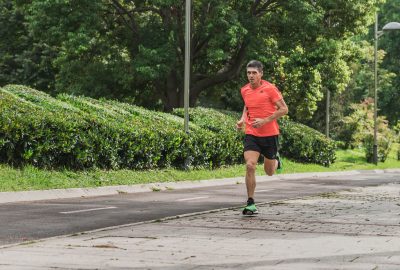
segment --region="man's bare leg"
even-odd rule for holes
[[[246,164],[246,175],[245,179],[247,191],[248,198],[254,198],[254,196],[256,185],[255,173],[256,169],[257,162],[260,155],[260,153],[256,151],[244,151],[244,156]]]
[[[272,176],[275,172],[278,167],[278,160],[275,159],[271,159],[273,160],[264,157],[264,169],[266,173],[268,176]]]

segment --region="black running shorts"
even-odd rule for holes
[[[279,146],[278,135],[273,136],[259,137],[252,135],[247,134],[245,135],[244,144],[244,152],[249,151],[256,151],[260,153],[265,157],[269,159],[276,159],[278,151]]]

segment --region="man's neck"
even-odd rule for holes
[[[257,87],[261,86],[262,83],[261,80],[256,83],[252,84],[251,83],[251,88],[254,89],[259,88]]]

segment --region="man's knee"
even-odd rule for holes
[[[246,164],[246,170],[250,172],[254,172],[256,169],[256,167],[257,163],[253,161],[247,161]]]
[[[274,165],[269,162],[268,163],[264,163],[264,169],[265,173],[269,176],[273,176],[275,172],[275,168],[276,169]]]
[[[265,168],[265,171],[268,176],[273,176],[274,174],[274,170]]]

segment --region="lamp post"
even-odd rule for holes
[[[190,42],[191,32],[190,34],[191,26],[191,0],[186,0],[185,7],[185,46],[184,69],[184,131],[189,135],[189,101],[190,79],[190,46],[191,48]],[[190,158],[191,157],[187,156],[184,161],[184,167],[187,171],[189,168]]]
[[[185,54],[184,77],[184,129],[187,134],[189,131],[189,99],[190,77],[190,42],[191,10],[191,0],[186,0],[185,13]]]
[[[384,33],[384,31],[399,30],[400,30],[400,23],[396,22],[391,22],[385,25],[382,29],[382,31],[378,31],[378,15],[376,12],[375,16],[375,20],[374,43],[375,43],[374,50],[374,134],[373,157],[373,161],[377,166],[378,160],[378,156],[377,133],[377,111],[378,97],[377,93],[378,89],[378,73],[377,68],[378,70],[377,56],[378,44],[378,40]]]

